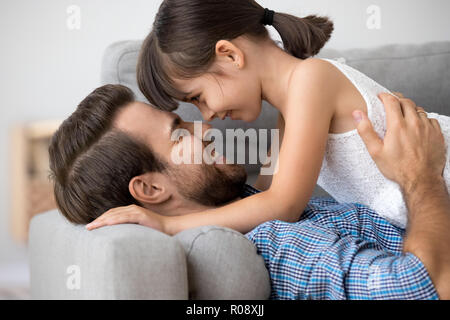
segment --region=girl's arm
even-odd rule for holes
[[[288,100],[286,108],[282,110],[285,126],[283,141],[278,159],[278,172],[274,173],[270,189],[224,206],[201,212],[180,216],[167,217],[156,214],[146,209],[129,210],[128,217],[121,217],[117,210],[112,209],[115,213],[109,215],[116,218],[107,219],[108,212],[88,228],[92,229],[104,225],[130,222],[143,224],[172,235],[184,230],[205,225],[217,225],[233,229],[242,233],[246,233],[262,223],[272,220],[281,220],[291,222],[298,221],[312,194],[321,168],[335,103],[337,99],[338,86],[335,79],[335,71],[331,69],[329,64],[320,60],[309,59],[302,62],[299,69],[292,76]],[[130,212],[141,212],[134,214]]]
[[[169,217],[166,227],[166,233],[175,234],[183,230],[204,225],[218,225],[236,230],[242,233],[246,233],[260,224],[272,220],[280,220],[293,222],[298,220],[311,197],[319,175],[325,151],[331,121],[334,111],[334,107],[337,97],[338,85],[334,83],[336,81],[335,70],[331,70],[329,64],[320,60],[312,59],[303,62],[300,68],[293,74],[287,107],[284,111],[285,127],[284,135],[278,161],[278,172],[274,174],[270,188],[262,192],[219,208],[183,216]]]
[[[268,189],[270,187],[272,180],[273,175],[264,175],[260,174],[254,184],[253,187],[259,190],[264,191]],[[279,131],[279,146],[283,145],[282,144],[284,132],[285,123],[281,113],[279,113],[277,123],[277,128]],[[267,164],[262,166],[262,168],[269,168],[273,161],[276,161],[276,159],[271,159],[271,162]],[[271,149],[269,148],[267,155],[268,158],[271,158]]]

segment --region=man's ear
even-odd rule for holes
[[[161,173],[153,172],[149,172],[138,176],[134,177],[130,180],[129,185],[129,191],[134,198],[141,203],[146,204],[154,204],[152,205],[160,204],[168,200],[171,196],[170,192],[167,189],[164,184],[164,180]]]
[[[244,52],[231,42],[227,40],[219,40],[216,44],[215,50],[217,61],[223,62],[227,62],[232,64],[236,67],[240,69],[244,68],[245,60]]]

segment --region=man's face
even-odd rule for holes
[[[187,199],[208,206],[217,206],[222,205],[238,197],[247,178],[245,170],[241,165],[227,164],[223,159],[207,165],[203,160],[201,164],[196,164],[192,161],[187,164],[174,161],[174,155],[182,156],[187,153],[193,158],[196,151],[203,155],[207,143],[201,140],[206,130],[210,129],[211,125],[203,124],[201,134],[194,132],[194,123],[183,121],[177,114],[158,110],[147,104],[140,102],[133,102],[124,108],[118,115],[115,121],[115,127],[127,133],[148,145],[168,166],[166,173],[171,179],[180,194]],[[191,135],[175,139],[174,131],[178,129],[187,130]],[[220,155],[215,155],[214,159],[219,159]]]

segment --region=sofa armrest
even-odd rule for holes
[[[56,210],[33,217],[31,222],[29,236],[31,294],[33,299],[188,299],[187,266],[183,247],[174,238],[149,228],[132,224],[127,224],[104,227],[88,232],[83,225],[74,225],[69,222]]]
[[[255,245],[242,234],[232,229],[214,226],[204,226],[183,231],[174,236],[183,246],[186,252],[188,266],[189,298],[195,300],[264,300],[269,298],[271,289],[270,278],[263,259],[257,252]]]

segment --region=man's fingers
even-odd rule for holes
[[[441,127],[439,122],[437,121],[439,120],[437,120],[433,118],[434,119],[430,119],[430,121],[433,127],[441,132]]]
[[[357,123],[357,130],[360,136],[365,144],[369,153],[373,158],[382,148],[383,142],[373,128],[372,124],[368,118],[363,112],[359,111],[354,111],[353,114],[354,118]]]
[[[428,116],[425,110],[421,107],[416,107],[416,111],[419,117],[423,120],[428,120]]]
[[[425,109],[419,106],[417,106],[416,109],[418,111],[426,112]]]
[[[401,104],[399,99],[392,95],[388,93],[380,93],[379,97],[384,105],[386,113],[387,130],[396,126],[404,121],[404,117]]]
[[[398,92],[392,92],[393,94],[399,98],[404,98],[404,95],[402,93]]]
[[[412,100],[408,99],[400,99],[400,101],[403,111],[406,122],[411,121],[420,120],[420,118],[419,113],[418,113],[416,108],[418,107],[416,105]]]

